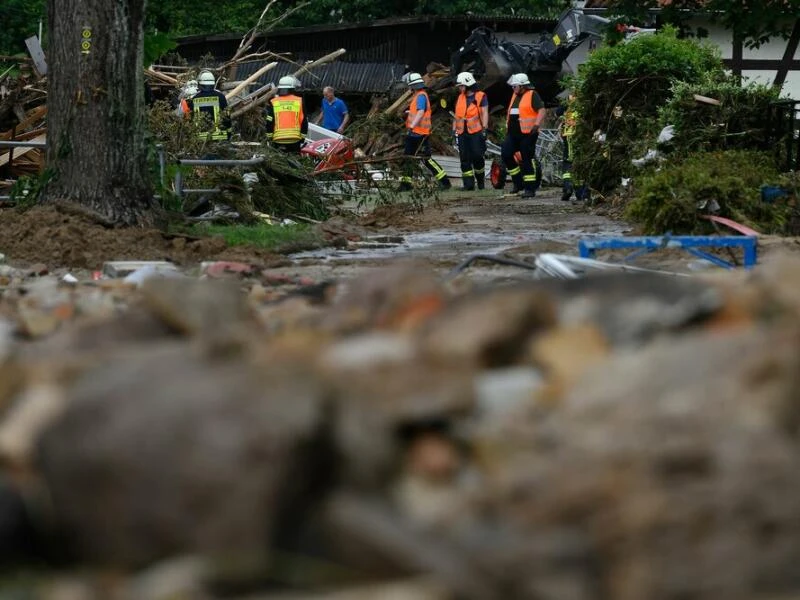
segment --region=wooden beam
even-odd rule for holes
[[[796,19],[794,24],[793,29],[788,40],[784,54],[772,85],[779,88],[784,84],[792,63],[800,41],[800,19]]]
[[[15,160],[20,157],[34,150],[41,150],[41,148],[26,147],[22,148],[13,148]],[[3,155],[0,155],[0,167],[4,166],[8,164],[11,151]],[[32,140],[37,142],[46,141],[46,134],[43,134]]]

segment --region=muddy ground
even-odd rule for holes
[[[343,213],[321,227],[321,233],[334,245],[283,255],[252,247],[227,247],[222,238],[202,238],[137,229],[120,230],[105,228],[82,217],[54,209],[36,208],[23,212],[13,209],[0,210],[0,252],[14,265],[44,264],[54,271],[68,270],[77,275],[99,269],[106,260],[168,260],[188,269],[208,260],[231,260],[255,264],[260,267],[317,280],[349,278],[399,259],[413,259],[446,274],[475,254],[500,254],[527,261],[539,253],[578,254],[578,240],[595,236],[619,236],[636,234],[635,228],[621,220],[606,216],[607,211],[559,201],[559,189],[543,189],[535,199],[524,199],[491,190],[467,194],[457,191],[444,193],[435,204],[418,213],[401,205],[371,209],[343,206]],[[683,272],[707,270],[710,266],[680,251],[665,251],[638,258],[634,265]],[[481,279],[511,279],[530,276],[522,269],[479,261],[468,268],[470,277]],[[760,260],[766,259],[776,248],[800,251],[800,244],[793,238],[766,237],[760,240]],[[605,253],[597,258],[621,261],[624,253]]]

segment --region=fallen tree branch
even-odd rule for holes
[[[259,32],[259,26],[269,10],[277,0],[270,0],[263,10],[255,26],[249,31],[243,37],[237,50],[230,62],[236,62],[238,58],[244,54],[251,46]]]
[[[277,66],[278,62],[271,62],[259,69],[253,74],[238,85],[234,89],[227,93],[225,95],[228,100],[238,95],[238,93],[247,88],[247,86],[259,78],[263,74]]]
[[[302,67],[293,73],[293,76],[296,77],[304,72],[310,72],[310,70],[316,67],[333,61],[346,52],[346,50],[341,48],[310,63]],[[248,111],[269,101],[277,92],[277,88],[273,88],[260,97],[256,100],[233,112],[230,117],[234,118],[240,116]]]

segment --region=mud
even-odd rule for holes
[[[152,229],[122,229],[108,228],[84,218],[52,208],[37,207],[29,210],[5,209],[0,211],[0,251],[17,264],[43,262],[51,268],[98,269],[107,260],[168,260],[181,265],[190,265],[206,260],[246,260],[272,266],[286,263],[285,258],[257,248],[247,247],[229,247],[222,238],[196,238],[165,233]]]

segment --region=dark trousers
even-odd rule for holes
[[[470,190],[474,189],[476,180],[478,185],[478,189],[484,189],[485,160],[484,156],[486,149],[486,142],[483,132],[469,134],[471,133],[464,132],[458,136],[458,145],[462,178],[464,189]]]
[[[512,178],[515,190],[523,190],[536,191],[538,184],[534,162],[536,145],[538,138],[538,131],[529,134],[517,135],[507,135],[501,146],[501,157],[506,167],[508,173]],[[518,164],[515,155],[518,151],[522,158]]]
[[[436,160],[431,158],[431,153],[428,135],[424,136],[408,134],[405,139],[404,150],[404,155],[408,157],[417,157],[423,160],[423,164],[430,171],[434,178],[442,188],[450,188],[450,182],[447,178],[446,173]],[[411,183],[414,172],[414,161],[407,159],[404,163],[403,174],[401,181],[401,186],[405,188],[410,188]]]
[[[573,151],[572,136],[561,136],[563,156],[562,163],[562,200],[567,201],[571,198],[574,188],[574,183],[572,175]]]
[[[275,148],[287,153],[294,154],[299,154],[304,141],[298,141],[291,143],[279,143],[273,142],[273,145]]]

